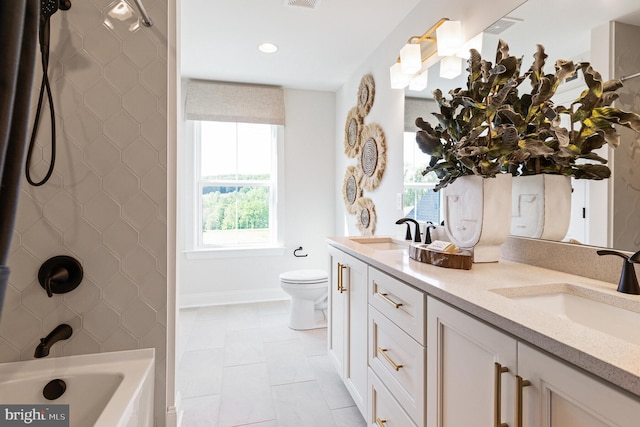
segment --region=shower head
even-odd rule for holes
[[[41,3],[41,8],[40,12],[41,16],[41,24],[49,20],[52,15],[59,9],[60,0],[41,0],[40,5]]]

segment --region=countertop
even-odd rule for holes
[[[472,270],[459,270],[442,268],[418,262],[408,257],[408,250],[379,250],[357,243],[346,237],[327,238],[328,244],[348,253],[420,290],[504,331],[519,340],[533,345],[560,359],[568,362],[635,395],[640,397],[640,346],[625,341],[558,316],[551,315],[533,307],[529,307],[500,294],[491,291],[492,289],[555,284],[570,284],[607,293],[630,300],[634,305],[640,300],[640,296],[617,293],[615,284],[506,260],[495,263],[473,264]]]

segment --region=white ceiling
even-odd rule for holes
[[[285,5],[283,0],[182,0],[181,5],[181,57],[182,75],[186,77],[225,81],[271,84],[295,88],[336,91],[417,4],[421,0],[319,0],[315,9]],[[269,55],[259,52],[256,47],[265,40],[274,43],[280,48],[277,53]]]
[[[278,85],[291,88],[335,91],[341,86],[420,1],[435,0],[318,0],[315,9],[285,5],[286,0],[181,0],[181,65],[183,77],[214,80]],[[640,0],[530,0],[508,16],[524,20],[500,35],[510,44],[512,55],[525,55],[525,65],[535,50],[535,43],[545,45],[550,61],[560,58],[571,59],[588,49],[589,30],[609,20],[616,20],[637,25],[640,21]],[[276,54],[268,55],[258,51],[257,46],[265,40],[276,44],[281,48]],[[495,46],[490,46],[488,51],[495,52]]]

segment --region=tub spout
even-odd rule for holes
[[[67,324],[60,324],[44,338],[41,338],[40,343],[35,349],[34,358],[40,358],[45,357],[49,355],[50,348],[57,342],[61,340],[65,340],[71,337],[72,333],[72,328]]]

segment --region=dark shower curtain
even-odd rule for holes
[[[0,229],[0,316],[9,275],[9,267],[6,265],[12,238],[24,159],[24,155],[28,137],[30,100],[36,59],[40,8],[40,0],[0,0],[0,38],[2,45],[0,52]]]

